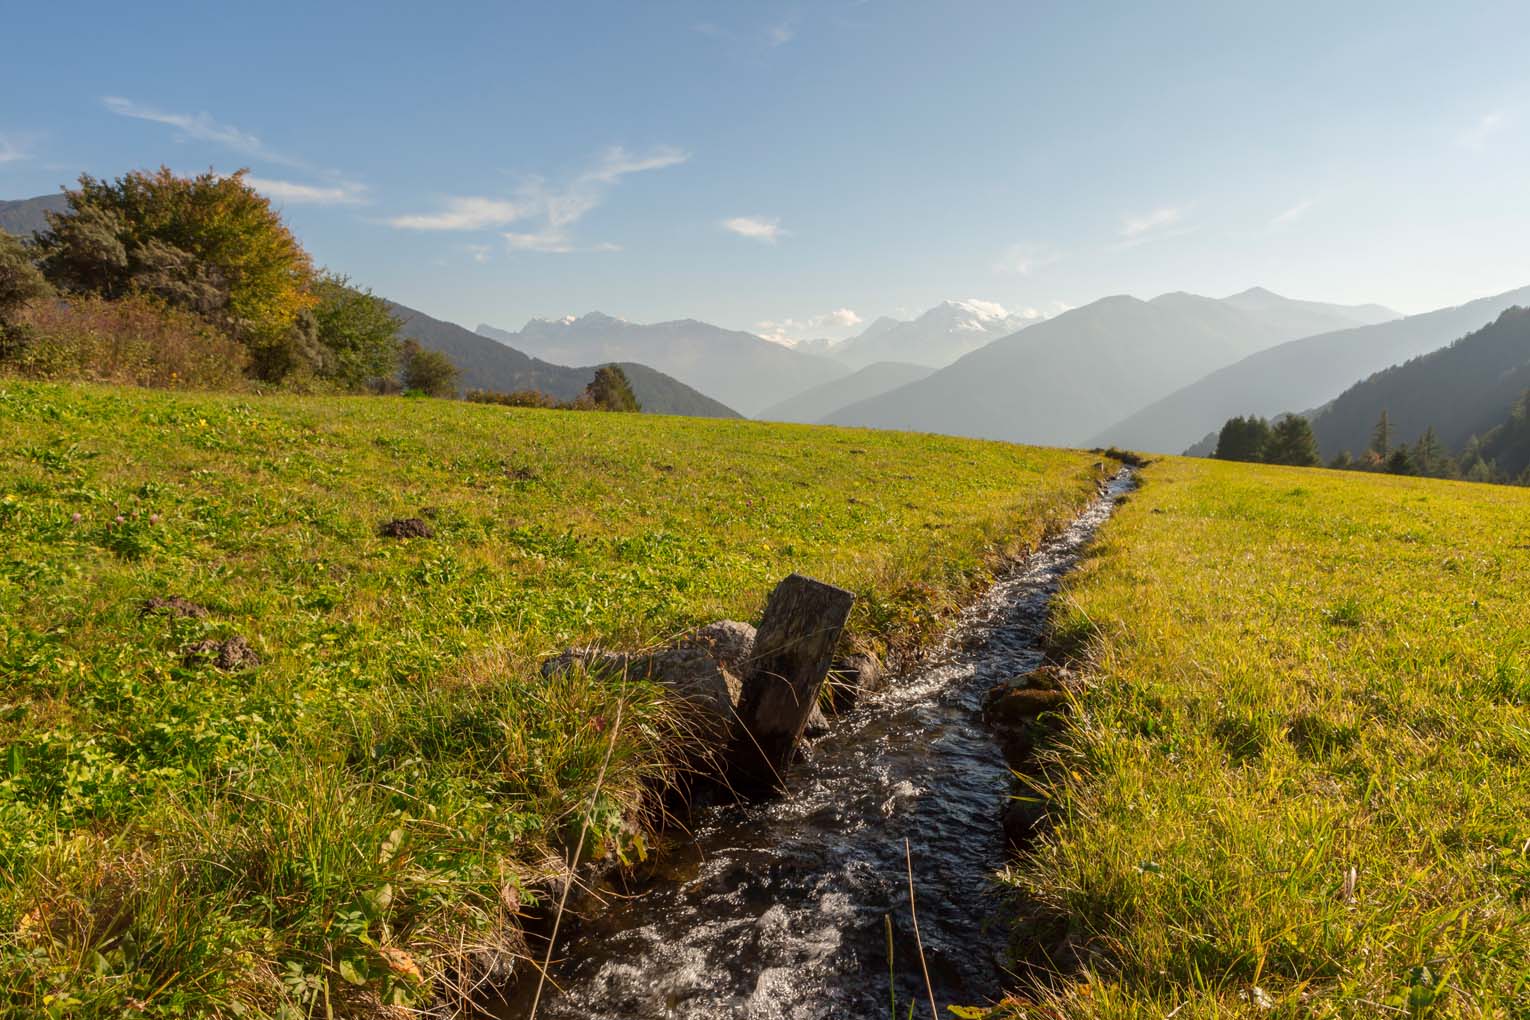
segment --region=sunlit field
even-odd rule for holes
[[[1103,468],[1092,455],[949,438],[724,421],[513,409],[424,399],[214,396],[0,381],[0,1000],[15,1017],[370,1015],[383,1005],[420,1005],[442,990],[442,967],[474,949],[517,951],[509,910],[563,863],[572,835],[587,826],[600,853],[641,857],[650,834],[630,825],[641,787],[664,782],[669,722],[654,690],[575,677],[544,682],[535,670],[542,656],[586,639],[639,647],[716,617],[755,619],[772,584],[795,569],[856,590],[853,637],[889,652],[920,643],[1004,558],[1022,552],[1088,502]],[[395,518],[419,518],[430,537],[386,537],[379,528]],[[596,799],[593,781],[609,748],[612,764]]]
[[[1105,529],[1101,543],[1070,581],[1055,615],[1059,641],[1085,650],[1089,682],[1052,775],[1057,827],[1012,877],[1044,909],[1040,927],[1066,940],[1085,968],[1072,973],[1041,1015],[1113,1017],[1316,1016],[1518,1017],[1530,1014],[1530,511],[1530,491],[1483,485],[1173,459],[1149,467],[1144,486]]]

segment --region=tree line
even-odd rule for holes
[[[1370,445],[1357,456],[1347,449],[1326,463],[1331,468],[1496,483],[1530,485],[1530,388],[1513,405],[1506,420],[1481,436],[1472,435],[1458,452],[1452,453],[1439,439],[1433,426],[1427,427],[1412,443],[1401,441],[1387,411],[1383,410],[1371,431]],[[1309,422],[1300,415],[1285,415],[1272,423],[1256,415],[1229,419],[1220,430],[1213,457],[1218,459],[1318,467],[1323,461]]]

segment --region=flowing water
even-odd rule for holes
[[[808,745],[786,776],[789,792],[775,801],[706,809],[694,821],[695,844],[672,853],[638,896],[614,899],[593,917],[565,928],[551,976],[561,991],[545,988],[536,1015],[547,1020],[570,1018],[713,1018],[858,1020],[890,1017],[895,995],[899,1014],[928,1015],[928,997],[911,924],[905,839],[910,848],[919,929],[931,984],[943,1015],[947,1004],[981,1004],[996,999],[1005,983],[1000,954],[1007,939],[992,875],[1006,859],[999,816],[1010,789],[1011,772],[980,716],[981,700],[990,686],[1040,664],[1039,634],[1058,584],[1131,481],[1124,471],[1088,510],[964,613],[938,650],[837,721],[832,733]],[[521,996],[508,1015],[526,1016],[530,996]]]

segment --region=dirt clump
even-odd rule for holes
[[[253,668],[261,664],[260,657],[243,637],[236,635],[223,640],[208,638],[188,645],[182,650],[183,662],[188,668],[209,664],[223,671],[236,671]]]
[[[417,538],[433,538],[435,533],[431,525],[421,518],[417,517],[409,518],[396,518],[383,523],[379,528],[379,536],[398,539]]]
[[[209,616],[209,612],[205,607],[178,596],[156,596],[144,600],[139,606],[139,616],[144,617],[160,613],[173,617],[181,618],[204,619]]]

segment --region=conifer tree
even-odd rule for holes
[[[1274,425],[1264,452],[1264,458],[1267,463],[1297,466],[1315,466],[1321,463],[1319,448],[1307,418],[1297,415],[1287,415]]]
[[[1264,460],[1264,450],[1270,439],[1270,427],[1264,419],[1251,415],[1246,418],[1241,416],[1229,419],[1220,431],[1216,448],[1213,457],[1217,459],[1252,462]]]
[[[1388,412],[1383,410],[1373,431],[1370,449],[1380,458],[1385,459],[1391,451],[1393,430],[1389,420]]]
[[[1444,451],[1432,425],[1427,428],[1416,443],[1413,456],[1419,473],[1425,475],[1435,475],[1443,465]]]

